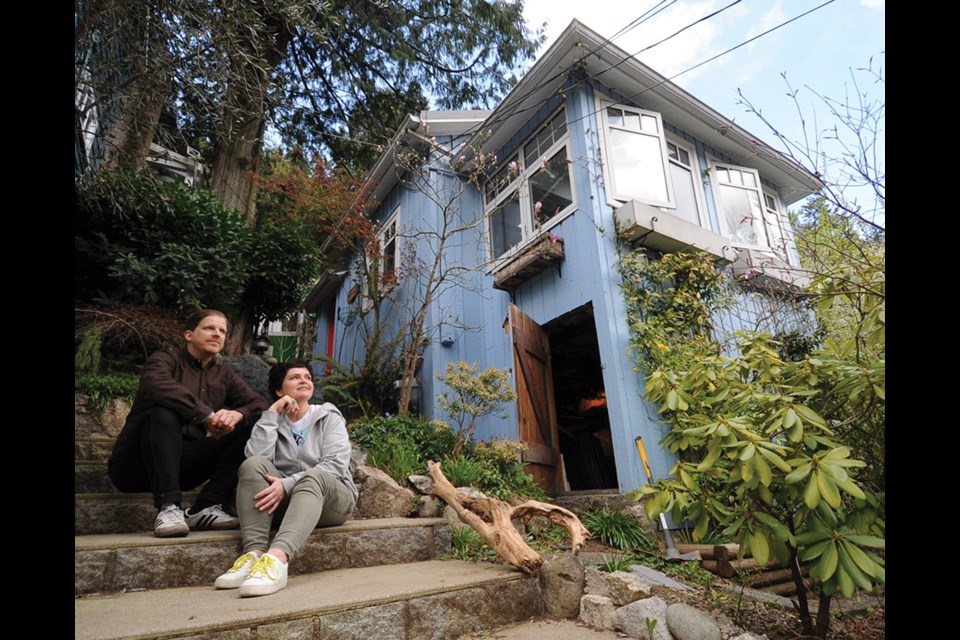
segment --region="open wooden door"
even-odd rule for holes
[[[548,337],[539,325],[514,305],[510,304],[510,326],[514,357],[520,440],[528,447],[523,455],[526,472],[531,474],[550,496],[556,496],[560,487],[560,459],[550,353]]]

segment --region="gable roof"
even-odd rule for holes
[[[784,201],[788,205],[819,189],[823,184],[804,168],[658,73],[577,20],[573,20],[463,146],[475,152],[492,153],[500,149],[539,107],[571,82],[571,76],[595,80],[651,110],[661,112],[667,121],[721,152],[738,159],[739,163],[755,169],[781,187]]]

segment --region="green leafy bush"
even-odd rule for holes
[[[416,451],[424,466],[427,460],[441,460],[447,456],[453,448],[455,437],[448,424],[438,421],[426,421],[410,415],[404,416],[384,416],[358,420],[350,425],[350,436],[354,445],[372,452],[383,448],[385,444],[399,442],[406,444]]]
[[[369,451],[369,461],[371,465],[385,471],[401,486],[405,486],[407,477],[413,474],[421,474],[425,472],[426,463],[419,450],[412,442],[395,436],[376,442]]]
[[[75,354],[75,371],[94,374],[103,371],[131,373],[138,373],[149,355],[159,349],[183,346],[183,330],[182,323],[171,310],[149,305],[114,304],[106,306],[80,306],[75,309],[75,339],[77,344]]]
[[[581,521],[591,532],[593,536],[605,544],[623,550],[641,549],[646,550],[651,550],[656,546],[638,520],[633,516],[623,511],[604,508],[604,509],[588,511],[582,515]]]
[[[125,399],[132,400],[139,387],[139,376],[133,374],[115,373],[102,375],[85,373],[75,373],[75,392],[87,395],[95,405],[102,407],[111,399]]]
[[[441,467],[444,474],[455,487],[467,487],[474,486],[480,477],[483,475],[484,469],[483,463],[479,460],[475,458],[461,454],[452,458],[445,459]]]
[[[454,557],[462,560],[475,559],[485,559],[494,557],[496,554],[489,546],[480,534],[471,528],[467,527],[454,527],[451,531],[451,541]]]
[[[518,442],[503,439],[493,439],[487,442],[478,443],[471,453],[484,465],[484,471],[477,483],[477,488],[486,494],[505,500],[527,498],[544,501],[549,499],[545,492],[536,482],[533,476],[525,472],[521,456],[525,446]]]

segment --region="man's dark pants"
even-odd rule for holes
[[[180,504],[182,497],[181,488],[192,489],[207,480],[195,503],[195,507],[204,508],[212,504],[230,505],[234,500],[239,466],[244,460],[244,448],[253,426],[242,422],[229,434],[219,439],[208,437],[194,438],[183,434],[181,419],[174,411],[160,407],[154,407],[144,414],[135,426],[129,446],[113,453],[108,464],[109,477],[118,490],[125,492],[152,492],[156,508],[166,503]]]

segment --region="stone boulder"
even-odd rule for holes
[[[650,597],[653,593],[653,585],[638,574],[630,572],[616,571],[605,575],[604,580],[607,590],[607,594],[616,606],[623,606],[642,599]]]
[[[590,627],[601,629],[613,629],[613,617],[616,607],[610,598],[596,595],[587,594],[581,597],[580,606],[579,620]]]
[[[676,640],[724,640],[721,631],[715,620],[709,615],[692,606],[682,603],[675,603],[668,607],[665,614],[667,627]]]
[[[580,601],[583,593],[584,583],[584,567],[578,556],[572,553],[565,553],[546,560],[539,571],[539,580],[546,613],[563,618],[576,618],[580,611]]]
[[[354,513],[355,518],[373,518],[406,517],[413,511],[417,496],[409,489],[402,487],[385,472],[370,466],[360,465],[354,475],[354,481],[359,491],[359,498]]]
[[[613,616],[613,628],[633,638],[638,638],[642,640],[674,640],[668,628],[665,616],[667,608],[666,602],[658,597],[651,597],[623,606],[616,610]],[[656,622],[652,636],[648,630],[648,620]]]

